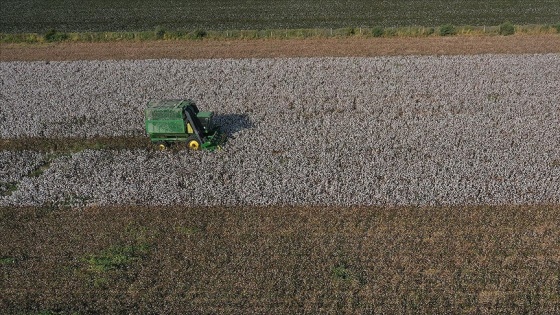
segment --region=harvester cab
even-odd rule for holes
[[[213,112],[201,112],[192,100],[158,100],[149,102],[145,111],[145,123],[146,131],[152,142],[156,144],[162,150],[174,143],[185,143],[189,149],[196,150],[201,149],[210,150],[214,150],[220,147],[226,140],[225,134],[218,127],[213,125]]]

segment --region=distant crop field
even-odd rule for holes
[[[414,1],[404,0],[382,1],[353,0],[349,1],[320,1],[316,0],[306,1],[283,0],[273,1],[258,0],[248,1],[230,1],[226,0],[210,1],[180,0],[157,1],[153,0],[117,0],[113,1],[101,0],[82,1],[70,0],[49,1],[33,0],[3,0],[0,12],[0,32],[8,33],[27,32],[44,32],[50,29],[56,29],[60,31],[122,31],[151,30],[158,26],[170,29],[206,29],[211,30],[250,29],[313,28],[332,28],[370,26],[390,27],[420,25],[425,26],[435,26],[448,23],[458,25],[497,25],[507,20],[515,24],[554,24],[560,22],[560,0],[544,0],[524,1],[518,0],[460,1],[454,0]]]

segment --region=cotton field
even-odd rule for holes
[[[47,155],[31,152],[0,152],[1,183],[17,183],[10,193],[1,193],[0,205],[31,205],[54,203],[71,205],[94,204],[292,205],[398,205],[560,203],[560,54],[542,55],[501,55],[353,58],[306,58],[284,59],[27,62],[0,63],[0,138],[25,141],[26,137],[64,138],[69,137],[87,138],[113,136],[144,137],[143,109],[150,98],[192,98],[201,110],[215,110],[217,121],[230,137],[222,151],[214,152],[124,150],[87,150],[72,154],[48,156],[48,165],[40,174],[28,175],[47,160]]]
[[[15,184],[22,180],[25,177],[31,175],[32,172],[40,167],[44,161],[46,157],[45,155],[37,152],[24,151],[20,152],[0,151],[0,196],[8,194],[10,190],[15,189]]]

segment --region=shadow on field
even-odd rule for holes
[[[249,129],[255,126],[247,114],[224,114],[222,115],[217,115],[213,118],[216,125],[220,126],[221,130],[226,133],[228,137],[233,137],[237,133],[245,129]]]

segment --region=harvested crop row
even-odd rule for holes
[[[0,151],[28,151],[55,152],[59,154],[75,153],[87,149],[109,149],[113,150],[124,149],[149,149],[154,147],[149,138],[141,135],[136,137],[104,137],[80,138],[42,138],[32,137],[5,139],[0,139]]]
[[[163,204],[188,203],[196,205],[322,205],[495,204],[559,203],[560,196],[560,55],[492,56],[268,59],[179,61],[175,60],[5,63],[0,64],[1,87],[0,132],[3,138],[34,137],[144,136],[142,111],[148,98],[190,97],[197,101],[201,109],[216,111],[218,122],[231,137],[223,151],[213,153],[89,150],[56,159],[40,177],[22,179],[17,191],[0,200],[0,204],[11,205],[54,203],[71,204]]]

